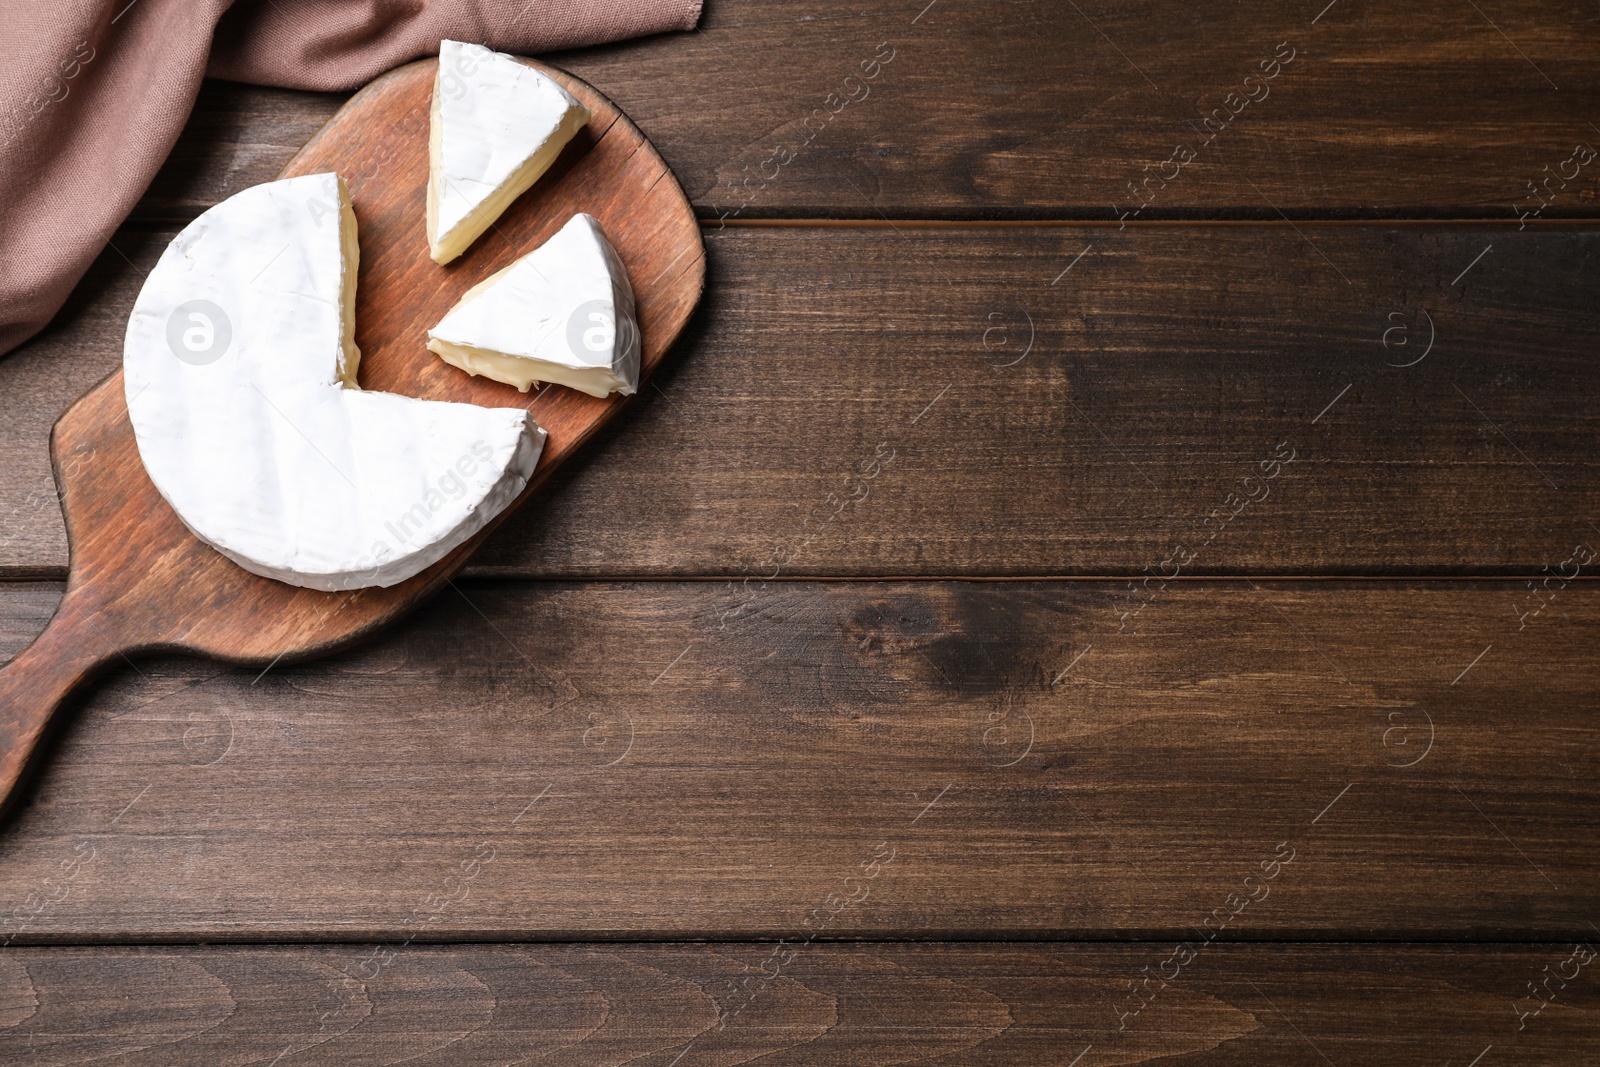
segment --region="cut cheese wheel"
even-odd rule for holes
[[[429,334],[428,348],[458,368],[527,390],[534,381],[561,384],[601,398],[613,392],[633,395],[638,384],[640,347],[633,292],[623,265],[594,217],[579,213],[542,246],[472,288]]]
[[[554,162],[563,147],[588,121],[591,113],[556,82],[514,58],[480,46],[443,40],[433,95],[430,134],[430,174],[427,199],[427,231],[432,259],[441,264],[451,262],[475,241],[515,199],[532,186]]]
[[[422,571],[482,528],[523,491],[543,446],[544,434],[522,408],[488,408],[359,390],[353,316],[358,256],[356,222],[343,181],[333,173],[275,181],[246,190],[203,213],[173,240],[141,289],[128,324],[124,354],[126,400],[140,455],[154,484],[190,531],[250,572],[325,591],[396,584]]]

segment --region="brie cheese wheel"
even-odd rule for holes
[[[126,400],[140,455],[155,487],[194,534],[249,571],[299,586],[328,590],[394,585],[422,571],[482,528],[523,491],[543,446],[544,436],[525,411],[419,399],[359,389],[353,316],[358,257],[356,222],[342,178],[330,173],[276,181],[245,190],[202,214],[174,239],[144,283],[129,320],[124,351]]]
[[[554,162],[563,147],[589,120],[591,113],[556,82],[514,58],[477,45],[444,40],[441,49],[432,102],[430,134],[430,174],[427,197],[427,232],[432,258],[441,265],[455,259],[497,219],[511,202],[534,184]]]
[[[640,336],[635,317],[635,299],[623,265],[594,217],[579,213],[543,245],[470,289],[429,335],[428,348],[458,368],[527,390],[534,381],[561,384],[600,398],[616,391],[631,395],[637,391],[640,359]]]

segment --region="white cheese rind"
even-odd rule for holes
[[[357,268],[355,221],[342,180],[332,173],[276,181],[246,190],[202,214],[172,241],[143,286],[130,318],[124,348],[125,395],[141,458],[158,491],[195,535],[249,571],[299,586],[330,590],[392,585],[418,574],[481,529],[522,491],[532,473],[545,437],[523,409],[496,409],[362,391],[354,384],[359,356],[353,342],[353,299]]]
[[[427,231],[432,258],[441,265],[455,259],[481,235],[512,202],[539,179],[559,155],[562,148],[589,120],[590,112],[556,82],[514,58],[477,45],[445,40],[441,45],[430,119],[430,175],[427,200]]]
[[[430,333],[428,347],[454,366],[527,390],[534,380],[562,384],[596,396],[636,393],[641,359],[634,295],[625,269],[596,219],[580,212],[542,246],[472,288]]]

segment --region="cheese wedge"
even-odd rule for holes
[[[358,258],[356,220],[342,179],[330,173],[279,180],[243,191],[202,214],[174,239],[144,283],[129,320],[124,352],[126,398],[140,456],[155,487],[194,534],[249,571],[299,586],[328,590],[394,585],[422,571],[485,526],[523,491],[546,436],[522,409],[496,409],[363,391],[356,385],[360,354],[354,342],[354,300]]]
[[[594,218],[580,212],[542,246],[473,287],[429,334],[428,348],[455,367],[527,390],[534,381],[565,385],[600,398],[614,392],[632,395],[637,389],[640,359],[640,335],[635,316],[635,299],[623,265]]]
[[[591,113],[556,82],[514,58],[480,46],[445,40],[441,45],[432,103],[430,134],[430,174],[427,199],[427,233],[433,260],[444,265],[459,256],[524,192],[547,171],[567,142],[588,122]]]

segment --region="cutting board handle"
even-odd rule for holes
[[[122,645],[107,615],[85,604],[69,591],[43,632],[0,671],[0,818],[9,816],[20,794],[19,788],[35,761],[42,737],[66,698],[119,654]]]

